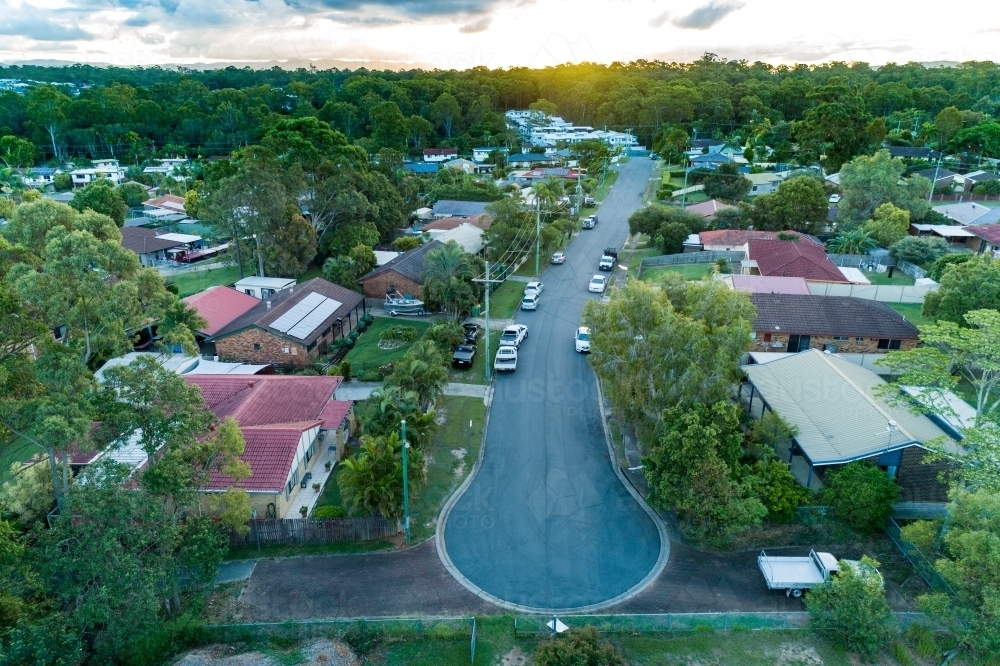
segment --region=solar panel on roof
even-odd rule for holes
[[[297,324],[317,306],[325,300],[325,297],[318,293],[314,292],[308,295],[295,305],[279,318],[270,324],[270,327],[283,333],[285,333]]]
[[[326,298],[324,302],[320,304],[311,312],[297,324],[288,331],[288,335],[304,340],[321,324],[343,304],[333,299]]]

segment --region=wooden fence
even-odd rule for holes
[[[400,532],[399,526],[396,522],[380,517],[360,517],[356,518],[311,519],[275,519],[253,520],[248,523],[250,530],[246,535],[240,535],[235,530],[230,533],[230,547],[240,547],[260,545],[277,545],[307,543],[326,543],[331,542],[373,540],[393,536]]]

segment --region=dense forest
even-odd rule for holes
[[[969,130],[997,114],[1000,106],[1000,65],[974,61],[954,67],[931,68],[915,63],[874,68],[866,63],[783,66],[725,60],[708,53],[696,62],[685,64],[644,61],[606,66],[586,63],[540,69],[437,71],[297,70],[118,68],[101,68],[85,65],[60,68],[21,66],[0,68],[0,77],[48,83],[23,94],[0,92],[0,135],[12,134],[29,139],[37,146],[39,163],[51,159],[113,157],[135,164],[156,155],[218,156],[256,141],[279,117],[315,116],[374,154],[382,147],[412,151],[427,146],[453,146],[465,151],[478,144],[498,145],[511,142],[501,113],[544,99],[553,103],[560,114],[578,124],[635,131],[644,145],[653,146],[675,126],[683,126],[692,135],[759,140],[789,156],[794,145],[803,162],[825,154],[834,167],[882,140],[901,145],[950,142],[965,131],[960,147],[989,152],[1000,149],[996,132]],[[935,128],[935,117],[950,106],[962,114],[957,127]],[[83,87],[72,97],[61,83]]]

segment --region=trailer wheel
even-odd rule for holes
[[[804,592],[800,589],[793,589],[791,592],[791,596],[798,598],[802,597],[803,593]]]
[[[389,312],[389,313],[391,317],[395,317],[397,316],[397,312],[394,310],[393,310]]]

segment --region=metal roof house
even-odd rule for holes
[[[913,413],[904,406],[890,404],[878,396],[878,389],[886,382],[875,373],[830,354],[813,349],[766,363],[741,366],[748,380],[740,389],[740,395],[752,415],[759,418],[766,409],[776,413],[797,431],[789,448],[777,452],[787,460],[800,483],[814,489],[822,488],[822,469],[867,458],[882,467],[904,487],[904,499],[920,501],[943,501],[946,491],[937,480],[933,465],[922,464],[923,449],[930,440],[948,441],[957,454],[960,450],[942,429],[926,416]]]

